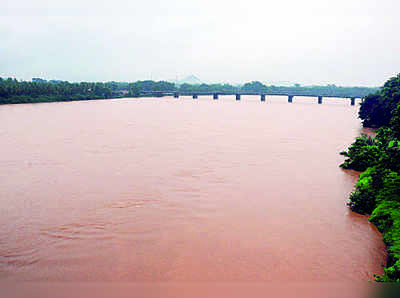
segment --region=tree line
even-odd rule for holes
[[[341,87],[333,85],[321,86],[301,86],[297,84],[291,87],[277,86],[267,86],[261,82],[255,81],[246,83],[240,86],[236,86],[229,84],[199,84],[195,85],[187,84],[178,85],[164,81],[154,81],[150,80],[131,82],[87,82],[71,83],[67,81],[62,81],[52,80],[48,81],[36,78],[31,81],[18,81],[17,79],[0,77],[0,104],[27,103],[59,101],[66,101],[131,97],[151,96],[148,92],[158,92],[162,91],[173,92],[213,92],[230,93],[241,92],[286,94],[319,95],[325,96],[352,97],[363,97],[372,92],[376,92],[378,88],[356,87]]]
[[[233,93],[237,92],[262,93],[286,94],[313,95],[346,97],[357,97],[362,98],[369,94],[378,90],[378,88],[362,87],[343,87],[332,84],[324,86],[300,86],[298,83],[293,86],[278,86],[270,85],[268,86],[258,81],[251,81],[253,82],[248,82],[240,86],[236,86],[228,84],[198,84],[200,85],[183,84],[177,87],[176,91],[185,92],[210,92]]]
[[[362,172],[351,196],[348,204],[353,211],[363,214],[370,214],[369,220],[383,233],[383,238],[389,254],[384,275],[376,279],[379,281],[400,282],[400,74],[395,77],[389,79],[380,90],[367,96],[361,105],[359,115],[363,122],[363,126],[377,128],[376,136],[371,136],[364,134],[357,138],[349,148],[341,154],[347,157],[341,167],[345,169],[352,169]]]
[[[175,90],[175,85],[167,82],[139,81],[135,83],[115,82],[89,82],[71,83],[67,81],[48,81],[37,79],[31,82],[25,81],[20,81],[10,78],[6,79],[0,78],[0,104],[27,103],[41,102],[62,101],[87,100],[92,99],[104,99],[126,97],[139,97],[142,90],[151,90],[155,91],[168,90]]]

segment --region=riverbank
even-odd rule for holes
[[[104,99],[121,98],[119,97],[114,97],[92,96],[86,96],[80,95],[82,96],[71,96],[67,97],[63,96],[38,96],[34,97],[24,96],[15,96],[7,98],[2,99],[0,104],[16,104],[35,103],[58,102],[76,101],[93,100],[100,100]]]
[[[384,274],[377,277],[377,281],[392,282],[400,282],[400,102],[400,75],[390,79],[384,85],[377,93],[369,95],[361,105],[359,115],[363,122],[363,126],[379,128],[375,137],[364,134],[357,138],[347,151],[340,153],[348,158],[340,166],[345,169],[351,169],[362,172],[354,189],[350,196],[349,206],[354,212],[370,215],[369,219],[383,235],[383,240],[387,248],[388,256]]]

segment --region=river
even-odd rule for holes
[[[193,101],[190,97],[132,99],[13,105],[0,106],[0,280],[23,281],[214,282],[275,281],[317,282],[364,281],[373,280],[373,274],[381,274],[386,255],[381,236],[365,217],[353,213],[345,206],[358,174],[338,168],[343,159],[340,155],[361,131],[361,124],[357,116],[357,106],[351,106],[349,100],[326,98],[321,106],[313,98],[296,97],[291,105],[285,97],[270,96],[264,104],[255,96],[243,96],[239,103],[231,96],[222,96],[218,101],[205,96]]]

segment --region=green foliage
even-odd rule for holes
[[[72,83],[54,80],[48,81],[37,78],[31,82],[21,81],[14,79],[0,79],[0,104],[29,103],[42,102],[99,99],[115,98],[127,96],[138,97],[141,91],[172,91],[176,90],[175,84],[162,81],[158,82],[150,81],[139,81],[134,83],[118,82],[108,82],[104,83],[98,82],[90,82]]]
[[[72,83],[53,80],[48,82],[42,79],[35,79],[31,82],[19,81],[9,78],[9,79],[0,79],[0,104],[29,103],[41,102],[64,101],[98,99],[103,99],[115,97],[120,97],[120,92],[128,83],[107,82],[109,83],[89,83],[85,82],[77,83]]]
[[[392,112],[392,118],[390,124],[394,138],[400,139],[400,102]]]
[[[350,201],[348,205],[353,211],[362,214],[370,214],[373,210],[375,207],[375,194],[374,190],[367,187],[358,187],[350,196]]]
[[[279,94],[291,94],[314,95],[330,96],[347,97],[364,97],[371,93],[378,91],[378,88],[356,87],[343,87],[337,86],[332,84],[324,86],[315,86],[317,85],[309,86],[301,86],[297,84],[297,85],[289,87],[285,86],[268,86],[268,92]]]
[[[363,214],[371,214],[374,209],[376,205],[376,198],[379,191],[383,186],[383,179],[387,174],[389,170],[378,167],[370,167],[360,175],[358,182],[355,187],[355,190],[351,193],[350,198],[348,205],[352,210],[358,213]]]
[[[361,174],[355,190],[350,196],[350,201],[349,206],[354,211],[363,214],[371,214],[369,220],[384,234],[383,239],[388,248],[389,258],[384,276],[378,278],[379,281],[397,281],[400,277],[400,185],[400,175],[396,172],[376,168],[369,168]]]
[[[383,178],[382,181],[383,183],[376,198],[377,202],[389,201],[396,201],[400,203],[400,176],[397,172],[389,171],[388,172]]]
[[[391,197],[387,197],[387,198],[378,203],[377,207],[371,215],[370,220],[384,235],[383,240],[387,246],[388,252],[390,255],[385,272],[384,276],[379,279],[380,281],[393,282],[393,281],[400,282],[400,202],[397,200],[392,200]]]
[[[242,86],[241,90],[247,92],[267,92],[268,90],[267,86],[263,84],[262,83],[257,81],[252,81],[254,82],[247,83]]]
[[[179,86],[178,91],[183,92],[202,92],[209,93],[213,92],[228,93],[242,92],[257,93],[261,93],[288,94],[294,94],[309,95],[313,96],[318,95],[327,96],[350,97],[363,97],[372,92],[376,92],[378,88],[354,87],[339,87],[334,85],[320,86],[300,86],[298,83],[293,86],[268,86],[258,81],[251,81],[253,82],[248,82],[241,86],[235,86],[228,84],[204,84],[191,85],[186,83]]]
[[[357,138],[355,142],[349,147],[348,152],[342,152],[341,154],[348,157],[343,164],[339,165],[345,169],[353,169],[357,171],[362,171],[377,164],[381,156],[381,151],[378,144],[374,138],[363,133],[361,136]]]
[[[360,107],[359,114],[359,118],[363,120],[363,126],[368,127],[380,127],[386,124],[387,120],[382,117],[384,106],[381,104],[382,100],[379,92],[366,96],[362,102]]]
[[[193,85],[185,83],[179,86],[178,91],[183,92],[190,92],[207,93],[216,92],[225,93],[223,92],[230,93],[239,92],[242,90],[239,88],[229,84],[197,84]]]
[[[387,169],[397,172],[400,172],[400,141],[397,139],[392,139],[387,145],[386,147],[382,147],[381,150],[381,158],[379,162],[380,166]]]
[[[376,135],[375,139],[384,147],[388,147],[389,143],[393,140],[393,133],[391,128],[387,127],[381,127],[376,131]]]
[[[367,127],[374,127],[389,126],[396,108],[400,101],[400,73],[396,76],[388,80],[380,90],[374,94],[368,95],[364,100],[360,107],[359,116],[363,121],[363,125]],[[397,111],[397,115],[399,115],[399,111]]]
[[[143,91],[176,91],[177,89],[175,85],[175,84],[169,82],[163,81],[156,82],[151,80],[148,80],[144,81],[138,81],[133,83],[129,83],[128,88],[130,90],[137,90],[138,92],[139,93]]]
[[[389,255],[384,275],[377,278],[378,281],[391,282],[400,282],[400,153],[400,75],[390,79],[385,84],[377,93],[367,96],[361,106],[359,114],[364,126],[380,127],[377,131],[375,139],[362,134],[349,148],[348,152],[341,153],[349,158],[340,166],[365,172],[361,174],[353,192],[350,196],[350,200],[348,204],[353,211],[364,214],[371,214],[369,219],[383,234],[383,240],[387,246]]]

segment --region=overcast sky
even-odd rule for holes
[[[189,0],[134,0],[130,1],[72,0],[0,0],[0,76],[29,80],[33,77],[74,81],[133,81],[147,79],[155,80],[180,78],[192,74],[207,82],[226,82],[237,83],[255,80],[266,82],[290,81],[305,84],[325,84],[379,86],[390,77],[400,72],[400,0],[260,0],[244,0],[240,1],[212,0],[193,1]]]

